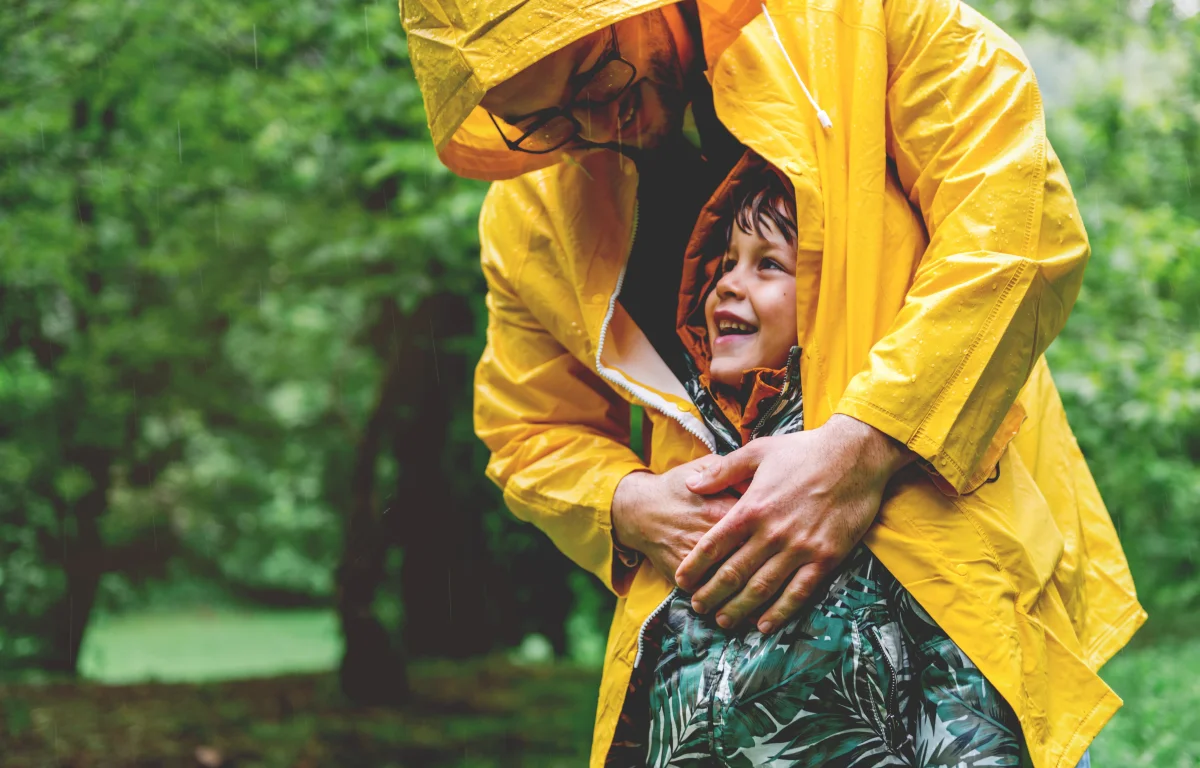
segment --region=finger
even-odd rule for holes
[[[724,603],[730,598],[738,594],[760,571],[764,564],[769,562],[778,550],[774,548],[768,549],[756,538],[751,538],[736,551],[693,595],[692,606],[695,611],[702,614]],[[774,591],[782,587],[784,579],[791,571],[782,574]],[[725,624],[718,620],[722,627],[732,626],[736,621]],[[722,608],[721,615],[726,612]]]
[[[769,558],[765,564],[749,577],[742,589],[720,608],[717,617],[718,624],[724,628],[735,626],[766,604],[780,592],[797,569],[795,558],[782,553]]]
[[[761,461],[761,452],[756,445],[751,444],[713,461],[702,471],[689,476],[686,481],[686,486],[691,492],[702,495],[711,495],[748,480],[752,478]]]
[[[795,574],[782,593],[769,610],[765,612],[759,620],[757,625],[760,632],[767,634],[782,626],[799,612],[808,600],[821,585],[826,571],[815,563],[810,563],[801,567]]]
[[[746,526],[737,511],[743,502],[739,501],[731,508],[727,514],[699,539],[691,551],[684,558],[675,572],[675,581],[683,589],[691,591],[700,585],[704,575],[720,562],[749,536]]]

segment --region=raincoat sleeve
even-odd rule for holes
[[[1079,290],[1090,247],[1064,172],[1046,137],[1041,99],[1032,69],[1016,42],[959,0],[887,0],[884,4],[889,77],[886,98],[888,151],[911,202],[921,210],[930,241],[901,311],[885,336],[873,347],[867,366],[851,382],[836,410],[871,424],[908,445],[939,476],[944,490],[966,494],[989,478],[1024,417],[1017,398],[1035,363],[1063,326]]]
[[[627,474],[647,468],[629,446],[630,408],[590,369],[568,352],[523,303],[507,267],[516,266],[525,254],[513,252],[515,241],[523,248],[541,237],[537,234],[512,240],[496,234],[518,228],[538,227],[547,217],[530,215],[528,211],[500,211],[494,188],[481,216],[482,265],[487,282],[488,342],[476,371],[474,417],[476,432],[492,453],[486,473],[502,489],[506,505],[518,519],[535,524],[571,560],[597,576],[614,594],[626,593],[635,571],[616,557],[611,526],[611,505],[616,486]]]

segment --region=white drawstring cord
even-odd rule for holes
[[[775,40],[808,101],[816,112],[818,119],[823,128],[827,130],[832,128],[832,121],[826,112],[819,106],[801,77],[782,42],[772,18],[764,2],[761,5],[764,16]]]

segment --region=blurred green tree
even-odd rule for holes
[[[544,633],[559,652],[567,651],[567,615],[578,600],[599,624],[610,601],[591,581],[569,580],[570,566],[540,535],[508,516],[482,474],[486,453],[470,431],[470,368],[483,346],[482,287],[477,265],[476,218],[485,187],[451,177],[434,157],[394,6],[303,0],[286,5],[208,0],[182,5],[152,0],[112,8],[92,0],[22,0],[0,16],[0,467],[0,668],[36,666],[71,673],[93,607],[134,601],[144,580],[200,582],[259,605],[335,605],[346,637],[344,688],[361,700],[392,701],[403,689],[403,654],[463,656]],[[1046,92],[1049,130],[1078,194],[1095,251],[1074,316],[1049,355],[1076,431],[1122,533],[1142,596],[1154,614],[1187,613],[1200,605],[1196,526],[1200,521],[1200,210],[1191,179],[1200,148],[1200,19],[1186,2],[1008,1],[978,4],[1025,44]]]
[[[363,690],[386,678],[377,667],[392,649],[372,610],[391,533],[382,524],[387,477],[413,479],[395,454],[437,374],[423,362],[439,340],[444,364],[453,365],[472,349],[456,336],[474,333],[473,305],[460,298],[445,322],[423,309],[453,296],[479,297],[474,226],[483,189],[445,173],[429,146],[419,94],[407,71],[406,48],[392,7],[304,2],[297,5],[149,2],[113,9],[85,0],[47,0],[21,4],[0,23],[5,81],[0,87],[0,120],[0,315],[3,319],[0,532],[4,589],[0,658],[71,672],[103,572],[154,573],[179,562],[252,598],[293,603],[337,597],[350,661],[366,648],[376,669],[347,682]],[[445,401],[462,402],[467,380],[461,375],[444,383]],[[422,477],[434,489],[452,485],[436,465]],[[421,440],[438,460],[444,425]]]

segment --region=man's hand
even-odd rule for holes
[[[916,457],[902,445],[872,427],[847,416],[834,415],[825,426],[811,431],[757,439],[724,458],[711,459],[706,471],[687,477],[687,488],[698,494],[714,494],[753,477],[743,497],[705,534],[675,572],[676,584],[693,593],[693,609],[702,614],[724,603],[716,621],[729,628],[774,597],[780,595],[759,620],[758,629],[767,634],[791,618],[826,577],[861,539],[877,515],[885,486],[893,474]],[[705,574],[728,557],[713,576],[704,582]]]
[[[614,534],[621,545],[639,551],[670,581],[674,582],[676,570],[684,558],[696,544],[734,505],[736,498],[721,488],[708,497],[698,495],[687,488],[686,481],[717,460],[713,455],[680,466],[660,475],[647,472],[636,472],[625,477],[618,485],[613,499],[612,518]]]

